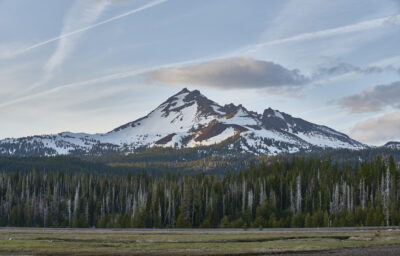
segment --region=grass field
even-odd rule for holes
[[[317,229],[303,230],[299,229],[259,230],[154,230],[124,230],[90,229],[33,229],[5,228],[0,230],[0,255],[137,255],[250,255],[283,254],[314,253],[319,254],[326,250],[340,251],[346,248],[386,248],[381,245],[400,249],[400,230],[381,230],[373,229],[369,230],[349,229]]]

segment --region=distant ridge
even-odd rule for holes
[[[384,147],[394,149],[400,149],[400,142],[393,141],[389,141],[391,142],[387,142],[387,143],[381,147]]]

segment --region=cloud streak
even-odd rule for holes
[[[367,30],[379,28],[385,26],[395,26],[400,25],[400,14],[397,15],[384,17],[365,21],[344,26],[312,32],[304,33],[271,41],[255,44],[248,46],[239,52],[253,52],[259,49],[264,47],[283,44],[314,39],[336,36],[344,34],[366,31]]]
[[[369,74],[373,74],[387,72],[392,72],[400,74],[400,68],[395,67],[391,65],[383,66],[373,66],[361,67],[355,66],[351,64],[342,62],[328,67],[320,67],[317,72],[314,73],[314,77],[329,76],[336,75],[340,75],[354,72],[355,73],[364,74],[368,75]]]
[[[133,77],[140,75],[148,74],[149,73],[160,69],[173,67],[179,65],[186,65],[192,63],[196,61],[202,61],[200,60],[189,60],[191,61],[178,62],[161,65],[147,68],[137,69],[132,70],[124,72],[120,72],[104,76],[86,80],[78,82],[75,82],[57,86],[46,90],[34,93],[20,97],[16,99],[5,102],[0,103],[0,109],[33,99],[59,92],[66,89],[92,85],[94,84],[108,82],[126,78]]]
[[[148,81],[154,83],[161,83],[169,85],[189,85],[204,86],[225,89],[269,88],[278,87],[294,87],[306,84],[309,80],[297,70],[290,70],[276,63],[259,60],[255,60],[251,58],[241,57],[218,59],[196,64],[154,71],[149,74]]]
[[[69,33],[75,30],[80,27],[87,27],[95,22],[110,3],[108,0],[91,0],[89,1],[76,1],[66,16],[63,27],[61,32],[61,36]],[[51,79],[55,70],[60,67],[67,58],[71,53],[75,47],[79,39],[79,35],[75,35],[74,37],[61,37],[58,43],[57,47],[55,51],[44,66],[44,75],[40,83],[43,83]]]
[[[139,12],[150,8],[161,4],[166,2],[169,0],[158,0],[147,3],[147,4],[140,7],[121,14],[117,15],[113,17],[97,23],[86,26],[80,28],[60,35],[30,46],[14,52],[13,53],[8,55],[7,57],[14,57],[21,54],[25,53],[29,51],[48,44],[80,33],[90,30],[103,25],[123,18],[134,14]]]
[[[338,102],[339,105],[353,113],[374,112],[382,110],[386,107],[391,107],[395,108],[400,109],[400,100],[399,102],[400,94],[400,81],[386,85],[382,85],[371,87],[366,90],[354,95],[340,99]]]
[[[74,31],[80,27],[87,27],[94,23],[100,16],[110,3],[110,0],[88,0],[86,1],[75,1],[74,3],[65,16],[62,29],[60,35],[68,34],[70,31]],[[45,64],[44,67],[44,72],[40,80],[34,83],[25,89],[24,93],[27,93],[35,89],[44,85],[52,79],[56,70],[59,69],[74,49],[82,35],[82,34],[77,34],[71,37],[62,37],[58,42],[56,49]]]

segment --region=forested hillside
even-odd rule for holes
[[[255,156],[248,154],[232,154],[218,155],[214,149],[220,145],[207,148],[185,149],[151,148],[139,150],[137,153],[124,155],[115,153],[98,156],[76,157],[72,156],[26,157],[0,157],[0,171],[10,172],[15,171],[27,172],[32,170],[48,172],[49,171],[62,171],[66,173],[94,173],[126,175],[129,171],[133,176],[145,170],[147,174],[156,175],[162,175],[167,172],[175,172],[179,171],[185,174],[209,173],[218,174],[223,174],[228,170],[235,173],[248,167],[252,164],[258,166],[262,163],[269,163],[278,159],[281,161],[291,157],[310,157],[322,159],[328,156],[333,163],[354,165],[375,160],[379,156],[386,161],[391,155],[396,163],[400,163],[400,150],[387,148],[373,148],[361,150],[323,150],[310,153],[303,152],[294,154],[283,154],[276,156],[265,155]]]
[[[248,168],[236,173],[227,171],[223,176],[203,173],[191,176],[178,173],[167,173],[162,176],[152,176],[145,173],[124,176],[118,175],[53,171],[7,172],[0,173],[0,226],[78,227],[241,227],[305,227],[398,225],[400,220],[399,198],[400,194],[400,171],[391,157],[387,160],[378,159],[353,165],[334,163],[329,159],[291,157],[279,159]]]

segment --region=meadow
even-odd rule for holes
[[[395,253],[400,247],[400,229],[377,229],[373,228],[363,229],[346,228],[342,229],[267,229],[263,230],[253,229],[249,230],[233,229],[177,229],[173,230],[159,229],[65,229],[31,228],[1,228],[0,233],[0,255],[7,255],[140,255],[267,255],[271,254],[290,255],[295,254],[307,255],[311,254],[320,255],[327,253],[331,255],[356,255],[370,251],[374,255]]]

